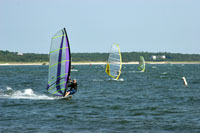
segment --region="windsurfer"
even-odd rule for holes
[[[187,86],[188,85],[185,77],[182,77],[183,81],[184,81],[184,85]]]
[[[71,84],[67,87],[70,87],[70,89],[66,92],[65,97],[69,95],[72,95],[76,93],[77,91],[77,82],[75,78],[72,83],[71,81]]]

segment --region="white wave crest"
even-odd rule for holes
[[[79,71],[76,69],[71,69],[71,71]]]
[[[10,87],[6,87],[7,90],[12,90],[12,88]]]
[[[34,92],[31,88],[28,88],[24,90],[14,90],[10,87],[5,88],[8,90],[6,91],[3,91],[0,95],[1,98],[17,99],[27,99],[42,100],[50,100],[59,99],[55,97],[50,97],[46,95],[42,94],[38,94]],[[11,92],[7,93],[9,92],[8,91],[13,91]]]
[[[115,79],[108,79],[110,80],[116,81],[120,82],[125,80],[122,78],[118,79],[119,80]]]
[[[118,81],[125,81],[123,80],[125,79],[122,78],[118,79]]]
[[[165,75],[169,74],[166,72],[161,73],[164,75]]]

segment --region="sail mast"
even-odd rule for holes
[[[70,48],[69,41],[66,30],[64,27],[64,31],[66,35],[66,46],[68,46],[68,50],[69,54],[68,53],[69,57],[69,63],[68,74],[69,76],[68,76],[66,81],[65,90],[63,94],[63,98],[65,96],[68,85],[67,83],[69,79],[70,75],[71,69],[71,55]],[[66,61],[67,59],[67,54],[66,55]],[[67,53],[67,51],[65,52]],[[67,71],[67,70],[66,69],[66,71]]]

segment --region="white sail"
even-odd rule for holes
[[[110,51],[108,60],[105,72],[111,77],[118,80],[120,76],[122,67],[122,59],[120,49],[118,44],[113,44]]]
[[[145,61],[143,56],[140,56],[139,64],[138,69],[139,70],[142,72],[146,71],[145,70]]]
[[[56,96],[64,96],[67,88],[68,80],[70,75],[71,63],[71,59],[70,48],[68,39],[67,34],[65,28],[55,34],[52,38],[50,51],[49,55],[50,59],[49,64],[48,83],[47,88],[48,92]]]

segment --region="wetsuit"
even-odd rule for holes
[[[76,93],[77,91],[77,83],[72,83],[67,87],[71,87],[70,90],[66,91],[71,93],[68,95],[72,95]]]

